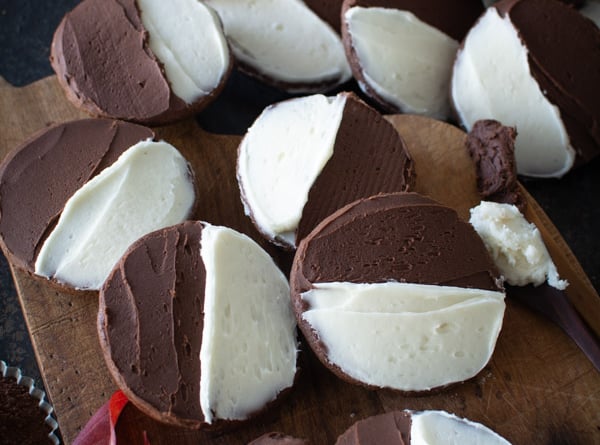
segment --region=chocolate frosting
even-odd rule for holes
[[[371,417],[355,423],[338,438],[335,445],[410,445],[410,435],[412,423],[411,414],[409,411],[395,411]]]
[[[526,202],[518,187],[516,163],[514,155],[514,144],[517,133],[516,128],[504,126],[499,122],[494,120],[481,120],[476,122],[467,136],[466,144],[471,158],[475,161],[477,176],[477,185],[480,196],[485,200],[517,205],[523,212]]]
[[[303,439],[299,439],[279,432],[271,432],[259,437],[248,444],[249,445],[309,445],[309,442]]]
[[[600,77],[600,31],[595,24],[570,7],[560,2],[549,0],[503,0],[494,4],[502,16],[508,14],[528,50],[528,56],[531,73],[548,99],[560,109],[562,119],[569,135],[571,144],[577,153],[576,165],[590,160],[600,152],[600,89],[597,82]]]
[[[65,89],[70,100],[93,115],[112,117],[144,123],[160,124],[191,113],[184,101],[173,94],[160,63],[149,48],[147,31],[143,27],[135,0],[84,0],[64,17],[55,33],[51,49],[51,62],[60,83]]]
[[[344,11],[354,6],[371,7],[379,7],[410,11],[422,21],[438,29],[459,42],[464,38],[471,27],[484,10],[483,4],[481,0],[459,0],[453,1],[439,0],[346,0],[344,4]]]
[[[200,349],[202,341],[204,296],[206,273],[200,254],[202,222],[186,222],[149,234],[134,243],[116,266],[101,290],[98,326],[102,348],[109,368],[120,387],[137,406],[153,417],[164,422],[195,427],[204,421],[199,399],[200,373]]]
[[[406,191],[411,189],[415,181],[414,166],[404,142],[396,130],[383,116],[360,100],[353,93],[348,93],[340,125],[336,137],[333,154],[311,187],[297,230],[297,243],[309,234],[312,229],[326,217],[341,207],[358,199],[368,197],[378,193]]]
[[[483,243],[471,225],[459,219],[455,211],[417,193],[394,193],[379,195],[354,202],[334,213],[317,226],[300,244],[294,259],[291,275],[292,296],[297,309],[307,309],[299,294],[311,289],[312,283],[323,282],[381,283],[391,281],[464,287],[497,291],[502,289],[498,282],[499,274]]]
[[[53,126],[35,135],[10,154],[3,162],[0,168],[0,241],[5,252],[15,264],[33,273],[37,255],[45,239],[55,225],[66,202],[80,187],[106,167],[114,163],[123,152],[139,141],[154,137],[153,131],[148,128],[133,124],[105,119],[87,119]]]

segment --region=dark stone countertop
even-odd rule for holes
[[[558,228],[586,271],[596,289],[600,289],[600,236],[596,231],[600,222],[600,207],[596,200],[600,193],[600,158],[570,173],[562,179],[542,180],[523,180],[525,186],[541,205]],[[78,0],[0,0],[0,75],[15,86],[22,86],[52,74],[48,60],[49,46],[53,32],[64,13],[77,4]],[[197,118],[207,131],[226,133],[242,133],[264,106],[287,96],[234,72],[234,74],[222,96],[210,107]],[[6,259],[0,254],[0,358],[11,365],[20,367],[25,374],[34,377],[41,387],[42,382]]]

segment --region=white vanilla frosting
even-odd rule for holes
[[[311,290],[302,294],[302,298],[310,307],[301,315],[318,334],[327,351],[327,360],[338,367],[349,376],[370,385],[408,391],[422,391],[469,379],[478,373],[491,358],[502,324],[505,306],[503,292],[395,282],[368,284],[337,282],[333,283],[316,283]]]
[[[181,154],[169,143],[146,140],[136,144],[123,153],[114,164],[105,169],[77,190],[67,202],[57,224],[44,243],[36,260],[35,274],[55,279],[81,289],[99,289],[116,263],[131,243],[143,235],[155,230],[181,222],[188,217],[195,202],[195,189],[189,166]]]
[[[381,98],[403,112],[422,114],[441,119],[447,118],[450,113],[449,88],[453,61],[458,47],[458,42],[436,28],[422,21],[409,11],[378,7],[356,7],[349,8],[344,16],[360,68],[367,84]]]
[[[427,410],[423,411],[412,412],[411,417],[410,445],[511,445],[508,441],[490,429],[483,425],[466,419],[460,418],[452,414],[442,411]]]
[[[167,78],[175,95],[190,104],[202,97],[208,95],[220,84],[230,65],[229,49],[218,16],[202,2],[197,0],[136,0],[143,24],[149,35],[149,47],[162,64]]]
[[[248,237],[229,228],[207,225],[202,230],[200,253],[206,270],[206,282],[204,296],[204,323],[200,356],[201,369],[200,400],[205,420],[211,424],[214,418],[222,419],[241,420],[258,411],[271,401],[284,389],[292,386],[296,370],[297,349],[295,332],[296,322],[292,311],[287,279],[264,250]]]
[[[529,284],[539,285],[546,281],[552,286],[558,289],[565,289],[568,284],[565,280],[560,280],[556,267],[551,258],[539,231],[535,225],[528,222],[515,205],[483,201],[477,206],[471,209],[470,222],[483,240],[497,267],[508,283],[512,285],[523,286]]]
[[[518,172],[525,175],[544,177],[560,177],[570,170],[575,158],[575,152],[571,146],[559,109],[547,99],[530,72],[528,60],[528,52],[509,16],[501,17],[496,8],[489,8],[468,34],[455,62],[451,86],[451,94],[457,112],[462,122],[469,131],[479,119],[495,119],[508,126],[516,127],[518,134],[515,143],[515,155]]]
[[[250,214],[261,231],[271,238],[277,238],[292,246],[295,246],[295,232],[298,225],[312,185],[332,155],[337,132],[341,121],[346,101],[346,95],[331,97],[320,95],[313,95],[281,102],[264,110],[249,129],[240,146],[238,156],[238,180],[242,191],[246,213]]]
[[[223,22],[225,30],[236,58],[265,76],[277,81],[299,84],[300,90],[302,84],[320,83],[325,82],[341,83],[350,79],[351,75],[340,37],[329,25],[322,20],[300,0],[206,0],[206,3],[217,11]]]

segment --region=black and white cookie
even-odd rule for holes
[[[144,236],[131,246],[115,267],[101,290],[98,326],[101,344],[109,370],[119,386],[140,410],[162,422],[192,428],[216,428],[251,418],[276,401],[283,392],[292,386],[296,372],[296,326],[290,303],[288,282],[269,255],[247,236],[228,228],[195,221],[189,221]]]
[[[196,203],[196,187],[191,167],[175,147],[164,141],[155,141],[152,130],[135,124],[105,119],[87,119],[53,126],[34,136],[5,158],[0,168],[0,242],[5,253],[19,267],[35,275],[45,277],[66,288],[98,290],[115,264],[131,243],[148,232],[184,221],[192,214]]]
[[[451,86],[451,97],[459,119],[469,131],[479,119],[495,119],[503,124],[516,127],[515,155],[519,174],[540,177],[561,177],[575,165],[590,160],[600,152],[600,89],[597,84],[600,71],[600,30],[576,10],[556,0],[503,0],[490,7],[469,32],[458,54],[454,65]]]
[[[178,120],[198,112],[214,99],[223,87],[232,67],[232,57],[218,17],[214,11],[202,2],[195,0],[84,0],[63,18],[55,33],[51,48],[51,62],[60,83],[73,103],[92,115],[115,118],[156,125]]]
[[[267,107],[248,130],[240,145],[238,155],[237,176],[245,209],[261,233],[268,239],[291,249],[324,218],[344,205],[358,199],[382,192],[406,191],[414,184],[414,175],[412,161],[399,134],[383,116],[350,93],[341,93],[334,97],[315,95],[285,101]]]
[[[389,388],[404,392],[423,392],[464,381],[476,375],[489,361],[502,325],[505,303],[500,276],[481,239],[469,224],[459,219],[455,211],[415,193],[381,194],[351,203],[328,217],[301,241],[295,256],[290,277],[292,300],[299,326],[312,349],[325,366],[347,381],[375,388]]]

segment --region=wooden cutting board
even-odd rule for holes
[[[505,322],[492,360],[479,375],[472,380],[436,394],[418,397],[405,397],[388,390],[371,391],[344,383],[331,374],[303,347],[300,362],[301,372],[297,385],[280,406],[251,424],[229,432],[210,434],[162,426],[131,408],[136,428],[146,430],[151,444],[244,444],[266,432],[276,430],[311,440],[314,445],[333,444],[337,436],[358,419],[395,409],[443,409],[488,425],[514,444],[543,444],[558,443],[581,444],[600,443],[600,375],[573,342],[557,327],[508,298]],[[86,292],[74,296],[63,293],[13,267],[13,276],[49,396],[54,405],[64,441],[70,443],[92,415],[109,397],[116,388],[105,366],[96,335],[97,293]],[[243,212],[235,179],[235,156],[240,137],[205,133],[192,119],[182,123],[157,129],[158,135],[178,147],[194,167],[200,188],[200,206],[197,217],[215,224],[225,224],[261,240]],[[417,174],[432,180],[419,182],[418,190],[456,208],[462,216],[477,200],[470,161],[464,152],[464,134],[454,127],[419,117],[397,116],[389,118],[404,136],[417,164]],[[54,77],[49,77],[23,88],[14,88],[4,83],[0,83],[0,156],[4,156],[30,135],[52,123],[85,117],[67,102]],[[570,281],[568,296],[596,332],[600,334],[600,299],[558,232],[531,197],[527,196],[529,204],[528,218],[538,224],[562,275]],[[290,257],[268,245],[268,250],[283,265],[289,265]]]

